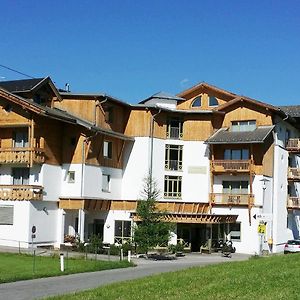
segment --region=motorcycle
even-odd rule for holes
[[[233,247],[232,241],[227,241],[222,245],[221,252],[223,257],[226,257],[231,258],[233,252],[234,254],[236,250],[236,249],[237,248]]]

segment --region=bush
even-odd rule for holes
[[[184,251],[184,247],[183,244],[179,243],[176,245],[170,244],[168,247],[168,251],[174,254],[179,253],[177,252],[182,252]]]

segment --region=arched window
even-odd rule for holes
[[[216,98],[212,96],[209,96],[209,106],[218,106],[218,102]]]
[[[200,107],[201,105],[201,96],[199,96],[195,98],[192,104],[192,107]]]

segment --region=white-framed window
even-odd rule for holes
[[[182,120],[178,119],[179,118],[175,118],[173,119],[169,119],[167,123],[167,138],[170,139],[182,139],[183,137],[183,124]]]
[[[110,186],[111,176],[107,174],[103,174],[102,177],[102,191],[105,192],[110,192]]]
[[[13,185],[29,185],[29,168],[12,168],[12,173]]]
[[[171,145],[167,144],[165,147],[165,169],[168,170],[182,170],[182,160],[183,146],[181,145]]]
[[[0,208],[0,225],[13,225],[14,207],[11,205],[1,205]]]
[[[201,107],[202,103],[202,97],[201,96],[197,96],[193,101],[191,107]]]
[[[67,182],[70,183],[75,183],[75,171],[68,171],[67,176]]]
[[[114,242],[118,244],[123,244],[130,241],[131,239],[131,221],[117,220],[115,220],[115,237]]]
[[[164,185],[164,197],[167,198],[175,198],[179,199],[181,198],[182,184],[182,177],[180,176],[165,176]]]
[[[246,121],[232,121],[231,124],[231,131],[233,132],[237,132],[254,131],[256,128],[256,121],[254,120],[250,120]]]
[[[228,224],[229,230],[228,230],[229,232],[230,240],[235,241],[241,241],[241,223],[231,223],[233,224]]]
[[[209,106],[218,106],[218,102],[217,98],[213,96],[209,96]]]
[[[104,141],[103,144],[103,156],[104,158],[108,158],[111,159],[112,157],[112,142],[110,141]]]

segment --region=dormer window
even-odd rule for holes
[[[192,104],[192,107],[201,107],[201,103],[202,105],[201,100],[201,96],[199,96],[195,98]]]
[[[254,131],[256,128],[256,122],[255,120],[251,120],[249,121],[232,121],[231,131],[234,132],[239,132]]]
[[[209,106],[218,106],[218,102],[216,97],[213,96],[209,96]]]

